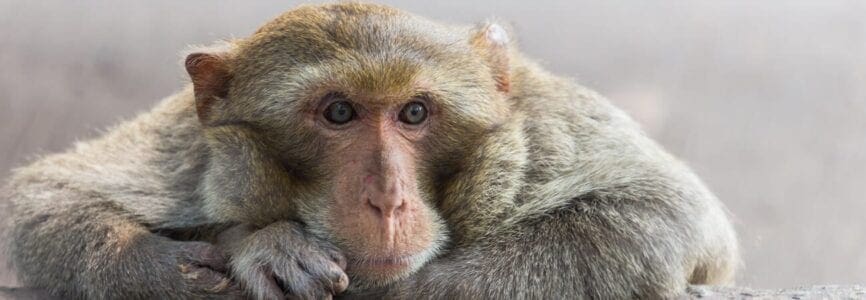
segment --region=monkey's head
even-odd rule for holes
[[[196,110],[212,152],[202,191],[207,211],[214,219],[263,225],[286,218],[304,223],[309,231],[338,245],[349,259],[348,270],[354,285],[374,285],[388,283],[412,272],[432,257],[447,241],[448,222],[441,215],[442,194],[451,185],[468,183],[449,180],[466,168],[467,158],[489,134],[512,117],[506,94],[509,90],[507,33],[498,25],[483,25],[472,29],[447,27],[385,7],[357,4],[298,7],[261,27],[252,37],[233,42],[226,50],[189,54],[185,64],[193,82]]]

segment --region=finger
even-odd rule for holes
[[[336,295],[344,291],[348,287],[349,279],[343,270],[340,266],[324,257],[319,257],[310,261],[299,261],[298,263],[301,269],[308,274],[312,278],[321,286],[332,294]]]
[[[227,271],[226,256],[220,249],[210,244],[202,242],[184,242],[183,248],[184,258],[187,261],[199,266],[210,268],[219,272],[225,273]]]
[[[331,244],[330,243],[320,239],[314,238],[314,241],[317,241],[316,245],[317,245],[320,252],[325,254],[329,259],[338,265],[341,269],[345,269],[347,265],[347,260],[345,256],[340,249]]]
[[[334,263],[328,262],[322,270],[321,274],[317,274],[316,278],[319,278],[321,284],[327,288],[331,293],[335,295],[339,294],[343,292],[347,289],[349,282],[348,277],[341,267]]]
[[[327,249],[326,251],[330,259],[341,269],[345,270],[347,266],[347,260],[343,254],[338,250],[334,249]]]
[[[180,269],[182,277],[187,280],[189,284],[200,290],[210,293],[214,293],[218,294],[230,290],[233,285],[230,279],[223,274],[207,268],[185,264],[181,264]]]
[[[332,279],[332,291],[334,295],[336,295],[342,293],[346,291],[349,285],[349,279],[346,273],[341,271],[338,276],[337,280]]]
[[[261,267],[249,268],[245,268],[245,271],[236,272],[236,278],[241,285],[249,295],[256,299],[282,299],[284,294],[282,290],[275,280],[274,275],[270,268],[262,266]]]
[[[287,298],[306,299],[323,299],[332,294],[330,284],[326,284],[312,274],[321,274],[321,272],[313,273],[298,261],[287,261],[275,268],[277,278],[282,284]]]
[[[310,285],[309,275],[301,268],[299,264],[292,260],[282,260],[279,262],[273,262],[274,276],[275,279],[286,295],[296,295],[300,291],[306,290],[305,286]]]
[[[236,283],[230,281],[228,287],[219,293],[219,295],[221,295],[226,296],[223,298],[230,299],[244,299],[246,298],[244,293],[240,286]]]
[[[332,293],[317,281],[305,274],[295,275],[292,281],[293,283],[287,288],[285,296],[289,299],[329,299],[332,297]]]

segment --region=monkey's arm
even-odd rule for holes
[[[432,262],[412,277],[394,286],[386,293],[387,297],[412,299],[422,297],[447,299],[464,298],[518,299],[573,298],[613,299],[634,298],[668,298],[682,293],[689,281],[724,280],[723,269],[732,264],[733,250],[708,244],[705,240],[714,238],[703,233],[701,222],[709,222],[694,214],[695,208],[675,192],[659,190],[659,185],[649,184],[656,187],[651,194],[638,187],[625,187],[608,190],[598,190],[574,199],[567,205],[537,216],[516,221],[472,244],[459,248]],[[726,245],[728,241],[717,241],[718,245]]]
[[[155,298],[191,296],[230,290],[221,271],[223,264],[220,252],[209,243],[176,240],[169,237],[180,237],[210,224],[202,212],[200,200],[194,194],[204,161],[190,99],[182,93],[167,99],[154,110],[115,128],[99,139],[80,143],[66,153],[48,156],[26,167],[16,170],[2,196],[9,199],[12,206],[10,257],[23,284],[44,289],[64,298]]]
[[[212,245],[202,242],[180,242],[152,233],[131,213],[112,200],[91,192],[82,192],[59,186],[32,182],[17,185],[12,189],[12,197],[15,207],[10,242],[10,253],[22,282],[28,286],[47,289],[52,295],[71,298],[187,297],[236,292],[220,271],[224,270],[224,260],[221,253]]]

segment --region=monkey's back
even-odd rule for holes
[[[695,282],[722,283],[731,281],[739,259],[736,235],[724,206],[689,167],[666,151],[647,136],[636,122],[600,94],[577,83],[573,79],[556,76],[544,70],[537,64],[521,56],[514,68],[512,102],[525,116],[524,126],[528,142],[530,166],[526,171],[527,186],[516,200],[522,202],[508,222],[519,222],[544,216],[559,209],[571,209],[602,198],[638,199],[651,206],[664,207],[665,215],[691,219],[688,224],[698,224],[701,228],[673,228],[683,240],[700,241],[692,252],[701,254],[689,259],[696,264],[701,264],[690,278]],[[612,210],[618,200],[610,200]]]
[[[8,183],[9,197],[17,213],[33,213],[37,210],[47,209],[63,203],[39,203],[31,198],[35,193],[62,193],[66,190],[76,193],[92,193],[96,202],[100,197],[116,199],[145,222],[156,227],[180,227],[207,222],[195,203],[200,201],[196,194],[196,189],[207,160],[207,149],[195,113],[190,88],[162,100],[160,104],[148,111],[108,129],[102,136],[90,140],[78,142],[65,152],[48,155],[14,171]]]

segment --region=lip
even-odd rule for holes
[[[350,267],[357,270],[369,270],[390,271],[394,272],[404,270],[410,268],[415,260],[419,257],[420,253],[415,255],[389,256],[365,257],[350,259]]]
[[[368,266],[379,266],[383,267],[398,266],[407,266],[410,264],[412,256],[388,256],[384,257],[369,257],[356,259],[352,262],[357,265]]]

